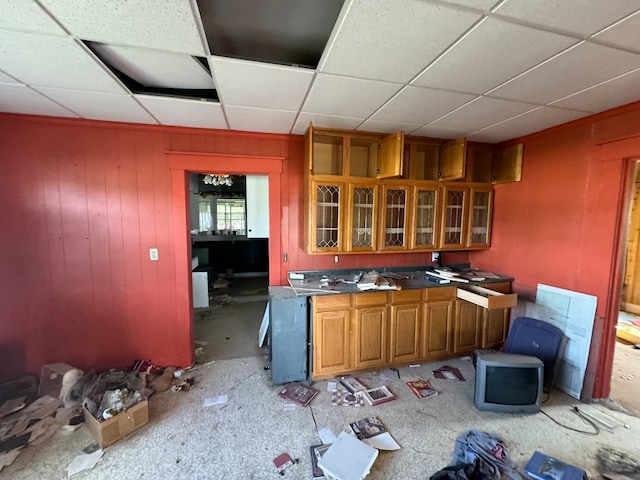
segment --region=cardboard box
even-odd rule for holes
[[[112,444],[148,423],[149,418],[148,401],[145,400],[111,418],[100,422],[84,407],[84,412],[85,424],[98,444],[102,448]]]

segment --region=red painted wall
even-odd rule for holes
[[[189,365],[192,360],[190,316],[184,313],[190,279],[176,277],[176,236],[185,234],[174,229],[176,209],[184,209],[172,197],[172,179],[165,151],[173,151],[284,157],[281,179],[281,238],[273,238],[289,256],[286,264],[281,257],[269,259],[278,278],[270,278],[271,285],[286,284],[286,270],[336,268],[332,256],[308,256],[302,244],[303,137],[192,129],[137,126],[111,123],[0,114],[0,203],[2,207],[0,245],[0,382],[28,372],[39,373],[43,363],[65,362],[83,369],[123,366],[136,359],[149,359],[161,365]],[[340,256],[339,268],[422,264],[428,260],[424,254]],[[147,255],[149,247],[159,248],[159,262],[151,262]],[[450,257],[466,259],[466,253]]]
[[[600,398],[608,396],[620,290],[619,256],[617,251],[619,226],[626,223],[626,218],[618,216],[620,207],[625,203],[625,168],[629,158],[640,158],[640,104],[634,104],[600,115],[578,121],[521,139],[525,143],[522,182],[495,186],[494,219],[491,250],[470,253],[470,260],[474,266],[507,273],[515,278],[514,289],[520,294],[534,300],[538,283],[595,295],[598,299],[586,385],[586,395]],[[634,134],[628,130],[634,120],[637,127]],[[625,137],[635,137],[619,142],[616,132]]]

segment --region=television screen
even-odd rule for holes
[[[536,357],[497,352],[476,352],[476,369],[474,403],[478,409],[499,412],[517,412],[534,413],[540,411],[543,380],[543,362]]]

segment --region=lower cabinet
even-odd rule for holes
[[[464,300],[456,299],[457,286],[385,292],[367,292],[348,294],[311,296],[312,334],[312,379],[318,379],[349,374],[359,371],[447,358],[471,354],[475,349],[497,347],[506,339],[509,323],[509,308],[488,309]]]

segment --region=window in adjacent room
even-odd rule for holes
[[[219,232],[223,232],[227,234],[246,235],[246,214],[245,199],[218,199],[216,209],[217,225],[216,227]]]

